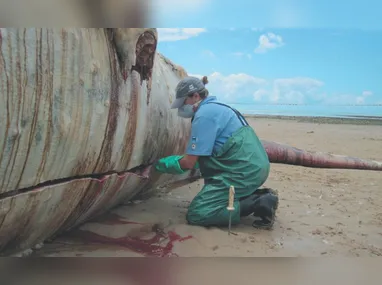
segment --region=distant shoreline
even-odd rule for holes
[[[365,116],[333,117],[329,117],[321,116],[323,117],[313,116],[309,117],[309,116],[286,116],[280,115],[261,115],[247,114],[243,113],[244,117],[249,118],[269,119],[288,120],[300,122],[316,123],[321,124],[342,124],[365,125],[382,125],[382,116]]]

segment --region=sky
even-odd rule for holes
[[[192,1],[184,0],[182,6],[175,0],[161,0],[163,6],[158,11],[158,22],[162,28],[158,28],[159,38],[158,51],[185,68],[188,73],[200,77],[207,74],[209,80],[208,89],[222,101],[226,103],[255,104],[349,105],[382,104],[382,1],[356,1],[352,3],[340,0],[336,1],[278,1],[270,0],[265,4],[259,1],[235,1],[236,5],[224,0],[196,0]],[[200,28],[190,28],[196,26]]]

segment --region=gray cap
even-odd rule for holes
[[[204,91],[205,87],[205,86],[202,81],[198,78],[194,77],[184,77],[178,84],[175,89],[176,95],[176,99],[172,104],[170,109],[174,109],[182,107],[187,96],[188,96],[196,92]]]

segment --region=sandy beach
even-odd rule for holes
[[[241,224],[232,228],[234,234],[228,235],[227,228],[205,228],[187,225],[185,216],[189,203],[201,188],[203,181],[199,180],[191,184],[174,189],[158,189],[152,197],[143,201],[139,200],[122,205],[106,215],[84,225],[44,245],[41,249],[34,251],[33,256],[191,256],[195,257],[214,256],[238,257],[245,256],[382,256],[382,173],[377,171],[318,169],[276,164],[272,164],[270,177],[265,185],[279,191],[280,203],[274,228],[272,231],[253,229],[251,217],[243,219]],[[382,129],[380,120],[320,119],[308,119],[256,118],[252,117],[248,119],[261,139],[270,140],[311,151],[320,151],[382,161]]]

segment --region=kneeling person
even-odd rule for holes
[[[179,82],[176,88],[176,99],[172,105],[171,109],[178,109],[178,116],[192,119],[191,135],[185,155],[175,155],[160,159],[156,166],[156,170],[164,173],[181,174],[187,169],[199,168],[205,183],[203,187],[190,204],[187,215],[187,220],[189,224],[204,226],[220,226],[227,225],[229,217],[227,206],[229,189],[232,184],[235,188],[235,200],[234,204],[235,210],[232,214],[232,224],[240,223],[240,218],[252,214],[260,218],[260,221],[255,221],[253,225],[257,227],[270,228],[273,224],[278,203],[278,198],[274,191],[268,188],[258,189],[264,184],[268,177],[270,169],[270,163],[266,152],[257,135],[244,118],[237,110],[218,102],[215,96],[208,96],[208,90],[204,87],[207,82],[206,76],[201,80],[194,77],[186,77]]]

